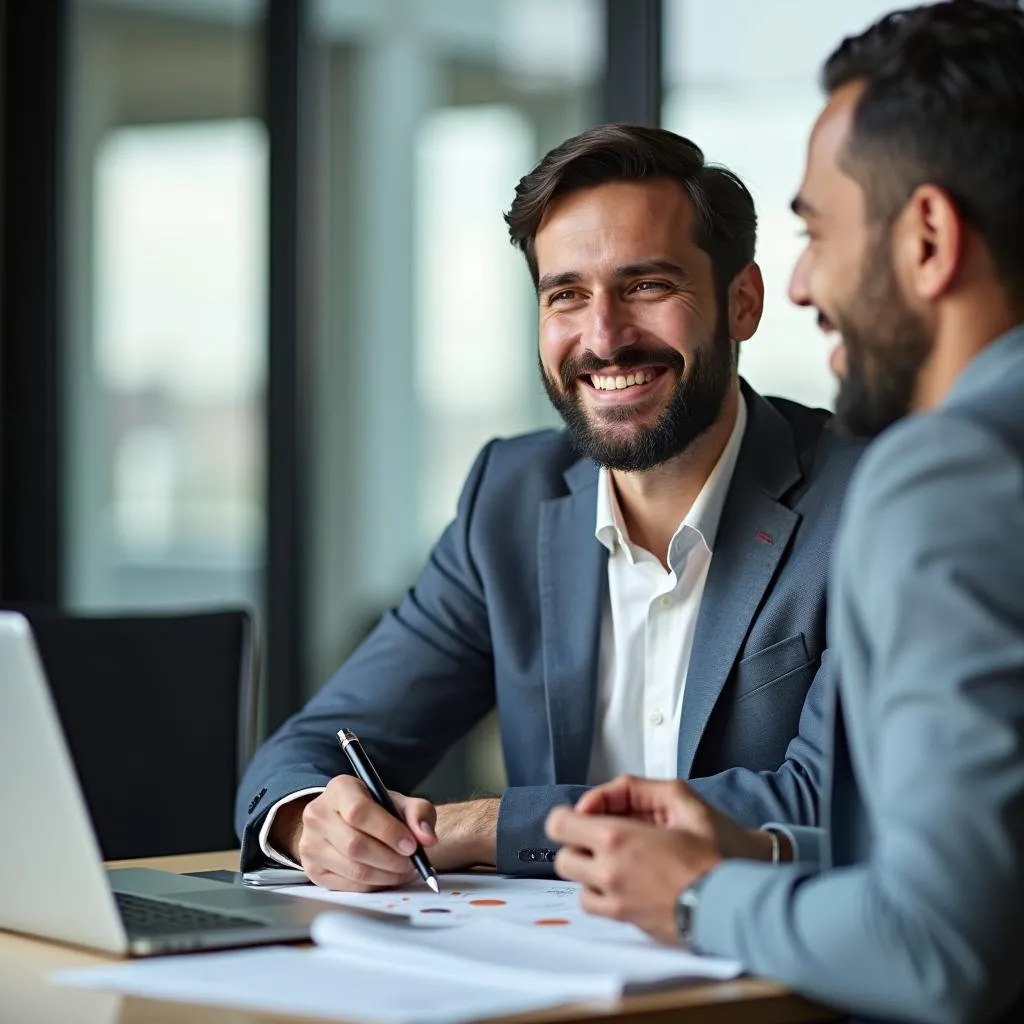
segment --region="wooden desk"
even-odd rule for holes
[[[284,1019],[246,1011],[156,1001],[52,985],[46,981],[50,973],[61,968],[92,965],[110,961],[102,955],[0,931],[0,1020],[31,1024],[73,1021],[77,1024],[182,1024],[253,1024],[270,1021],[280,1022]],[[591,1021],[600,1024],[729,1024],[801,1022],[834,1020],[836,1015],[770,982],[746,978],[731,982],[694,985],[680,989],[625,998],[616,1010],[606,1013],[568,1007],[517,1019],[525,1022]],[[109,866],[146,866],[181,872],[237,867],[237,851],[117,862]]]

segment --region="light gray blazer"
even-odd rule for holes
[[[741,959],[752,972],[772,977],[825,1002],[873,1016],[929,1021],[1024,1020],[1024,325],[994,342],[973,360],[939,411],[911,418],[887,431],[868,451],[855,474],[841,524],[829,594],[830,668],[836,678],[831,779],[824,798],[830,868],[816,872],[805,863],[784,868],[741,862],[722,865],[703,884],[695,934],[700,949]]]

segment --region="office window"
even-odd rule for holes
[[[156,563],[177,556],[207,563],[257,561],[261,534],[262,435],[260,401],[264,372],[262,267],[265,247],[265,137],[260,123],[249,120],[120,128],[103,141],[96,161],[93,353],[99,382],[110,402],[112,459],[111,500],[101,527],[122,559]]]
[[[415,384],[424,423],[424,447],[428,460],[421,482],[416,525],[423,542],[432,543],[452,516],[454,502],[472,460],[487,437],[520,432],[539,423],[531,391],[539,386],[531,337],[536,328],[533,301],[520,254],[510,245],[496,213],[508,207],[512,184],[531,164],[535,150],[533,131],[526,117],[513,107],[486,105],[442,108],[426,115],[417,140],[415,193],[416,287]]]
[[[87,608],[179,606],[234,601],[260,603],[265,525],[263,511],[264,461],[263,397],[265,370],[267,138],[256,112],[254,30],[259,4],[226,0],[204,4],[79,1],[74,10],[70,198],[68,433],[65,585],[69,605]]]
[[[765,314],[757,334],[740,349],[740,369],[752,385],[766,393],[787,396],[814,405],[831,407],[835,389],[827,364],[829,345],[816,327],[814,313],[791,306],[786,296],[789,274],[801,247],[798,221],[788,207],[800,184],[808,132],[823,102],[817,78],[821,63],[843,36],[859,31],[893,5],[885,0],[838,0],[828,4],[812,0],[783,0],[769,5],[758,0],[666,0],[664,50],[666,93],[663,109],[663,126],[692,138],[712,161],[723,163],[739,174],[755,196],[759,217],[758,261],[766,278]]]

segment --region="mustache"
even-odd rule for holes
[[[686,365],[682,354],[672,349],[631,346],[614,353],[612,359],[602,359],[590,350],[568,357],[562,365],[559,371],[562,387],[568,390],[579,376],[594,374],[600,374],[614,367],[619,370],[628,370],[643,366],[663,366],[681,373]]]

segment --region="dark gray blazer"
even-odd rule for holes
[[[551,806],[576,799],[585,785],[593,738],[601,615],[607,586],[606,549],[595,539],[597,466],[575,456],[565,432],[547,431],[488,444],[470,471],[454,520],[437,544],[417,584],[314,698],[261,747],[241,782],[235,815],[246,869],[262,863],[257,835],[268,807],[288,793],[320,785],[349,768],[334,735],[342,725],[356,731],[391,789],[413,791],[448,748],[496,704],[509,783],[499,813],[497,869],[508,874],[550,873],[553,854],[542,827]],[[717,776],[699,784],[706,796],[752,826],[776,818],[816,825],[822,746],[823,680],[812,686],[824,648],[826,570],[841,502],[860,447],[836,436],[827,413],[782,400],[764,400],[744,384],[749,420],[719,526],[689,664],[679,740],[679,777]]]
[[[696,922],[699,947],[742,960],[748,968],[841,1007],[873,1016],[918,1021],[1024,1020],[1024,325],[990,345],[973,359],[938,412],[909,419],[886,432],[867,453],[853,482],[839,537],[829,608],[830,666],[839,682],[828,691],[837,702],[829,727],[834,766],[825,792],[826,856],[834,869],[814,873],[805,865],[783,868],[734,861],[712,872],[703,884]]]

